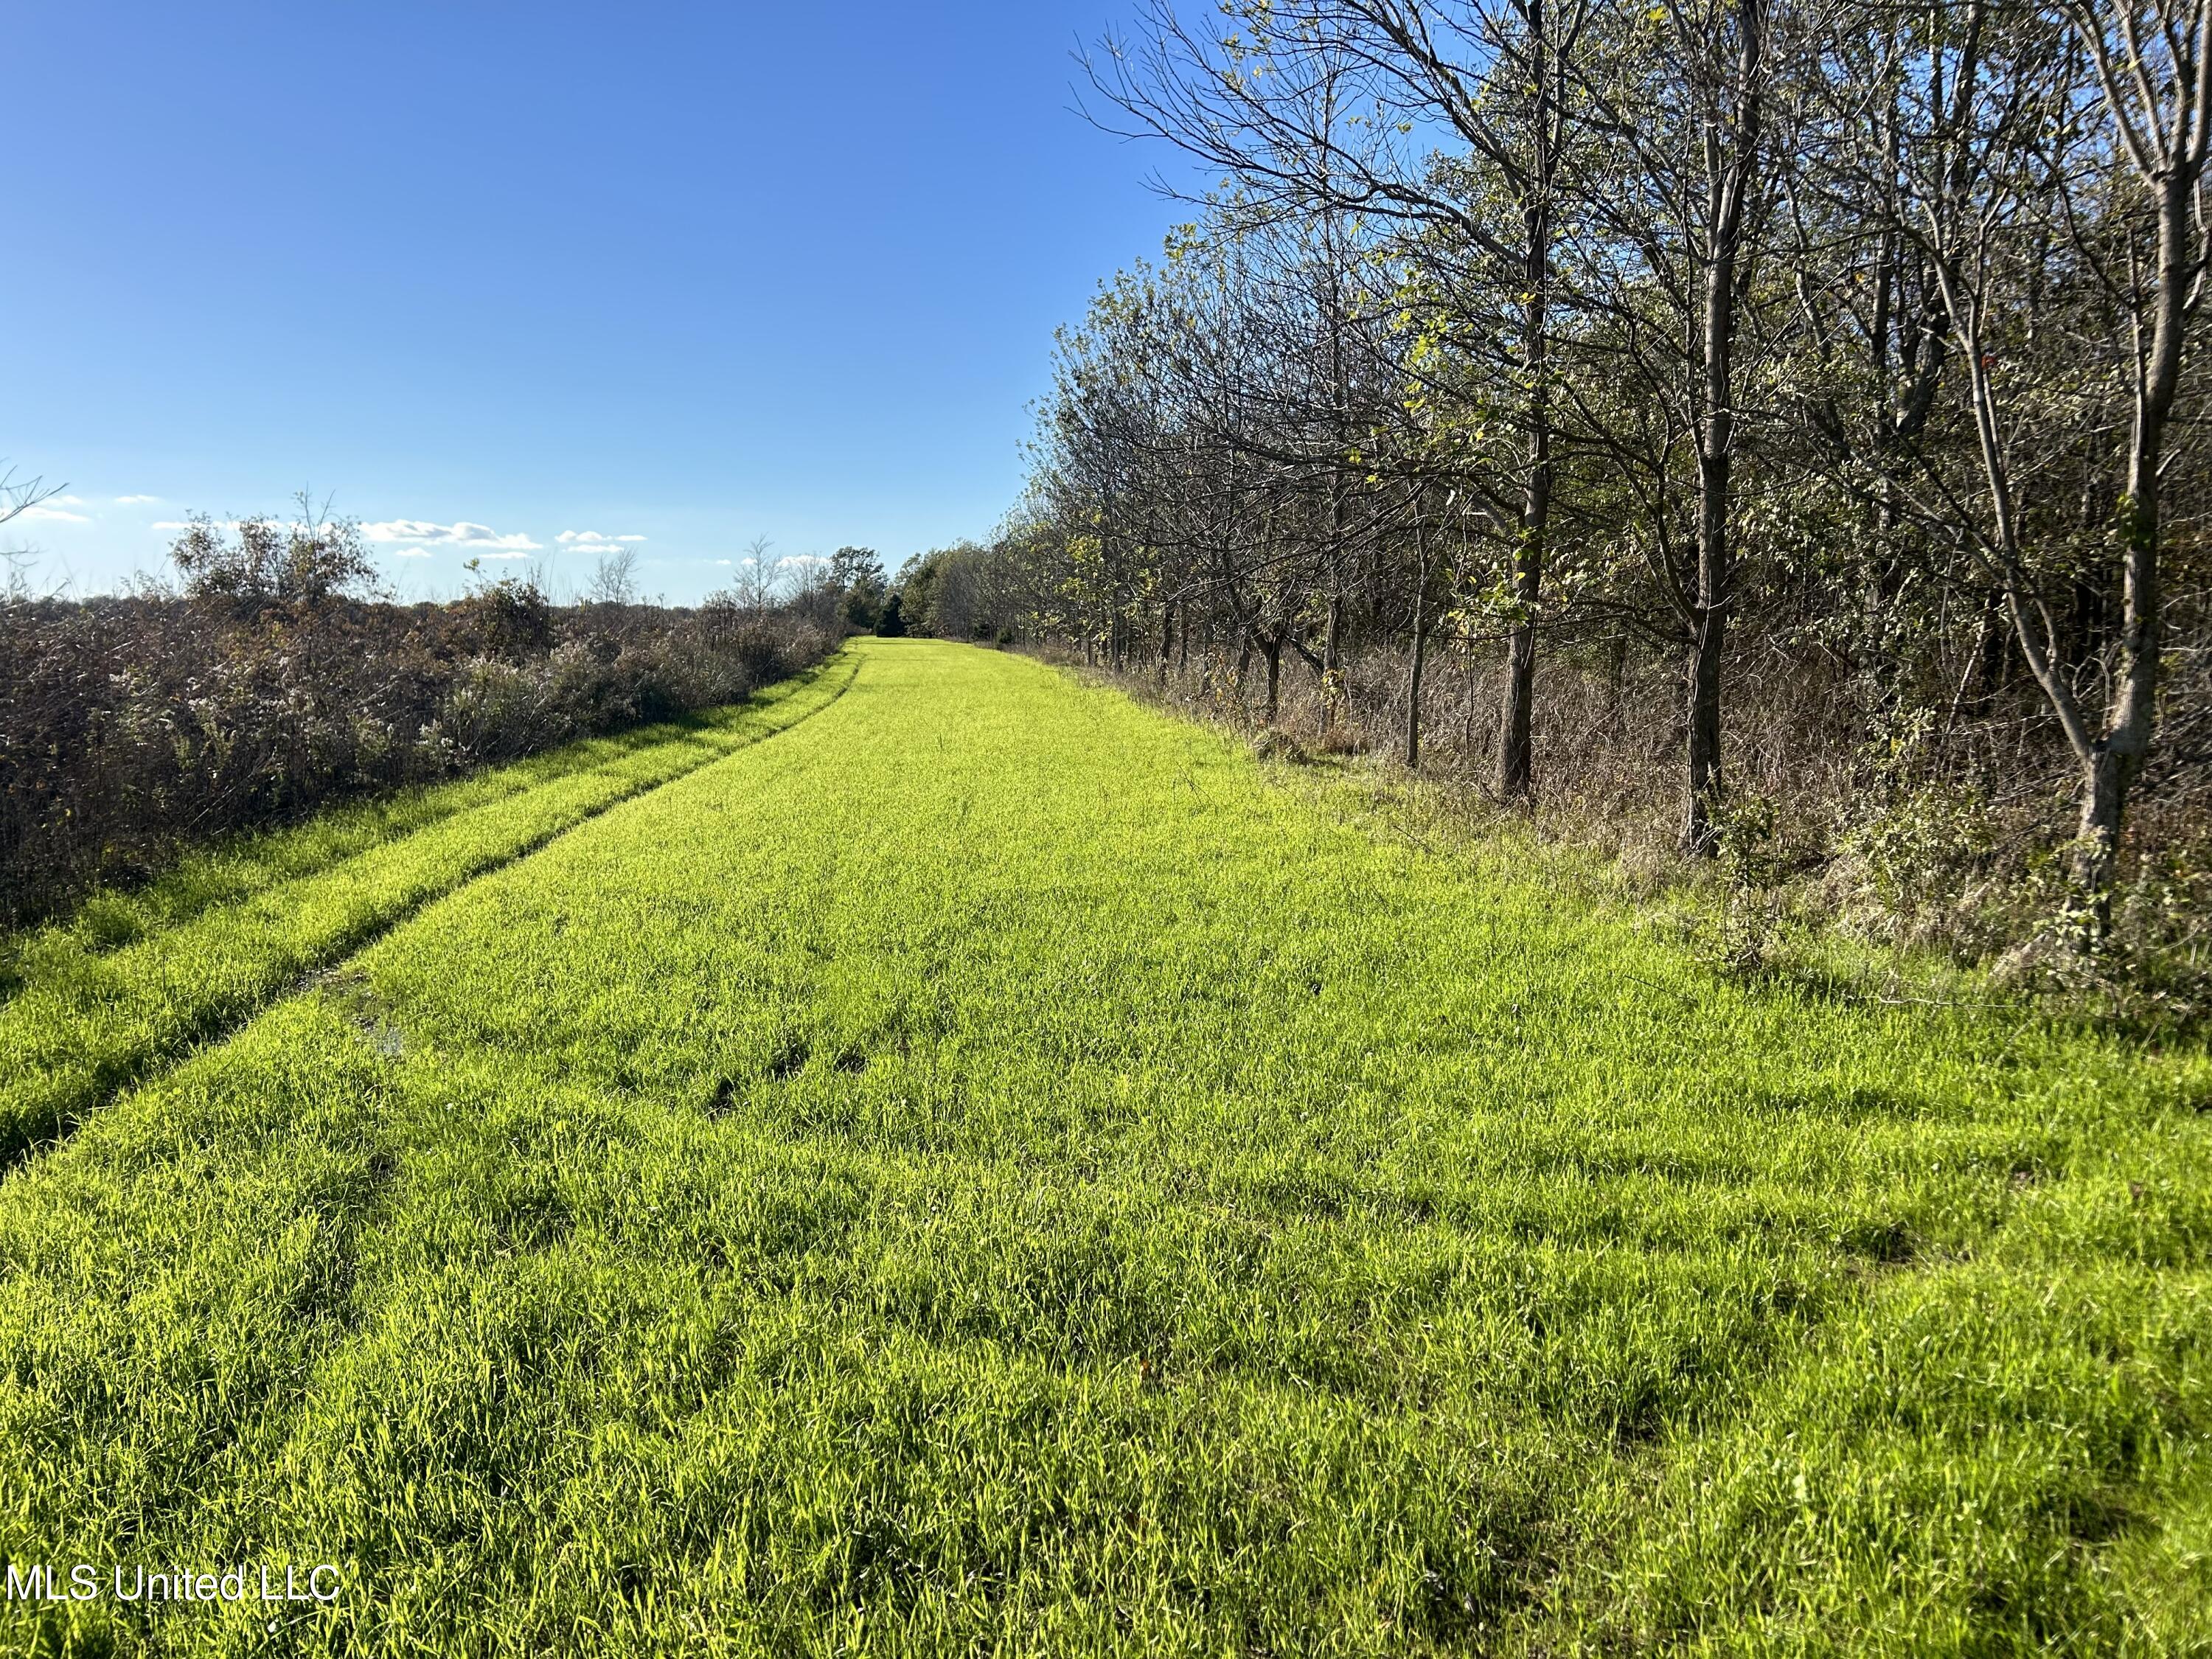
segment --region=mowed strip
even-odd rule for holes
[[[0,1549],[16,1560],[346,1564],[339,1601],[285,1613],[288,1646],[353,1652],[1421,1652],[1655,1647],[1862,1653],[2179,1650],[2202,1632],[2208,1199],[2207,1067],[1960,1011],[1861,1007],[1724,981],[1528,861],[1401,846],[1337,793],[1274,787],[1231,745],[1020,659],[957,646],[868,641],[851,691],[804,726],[628,803],[420,913],[328,983],[131,1093],[0,1190]],[[258,1649],[264,1608],[132,1613],[104,1601],[0,1613],[27,1635],[161,1653]]]
[[[239,892],[197,904],[169,926],[149,925],[139,911],[160,917],[162,896],[106,906],[100,913],[145,935],[104,950],[99,931],[55,928],[22,951],[15,994],[0,1009],[0,1163],[19,1157],[39,1139],[64,1131],[108,1093],[187,1046],[246,1017],[307,974],[341,958],[425,902],[534,848],[611,806],[796,723],[835,698],[858,665],[837,660],[737,706],[635,740],[602,740],[520,766],[500,778],[434,795],[415,811],[388,814],[399,833],[356,849],[352,836],[304,831],[289,839],[340,855],[293,874],[281,846],[226,874]],[[387,815],[351,815],[374,830]]]

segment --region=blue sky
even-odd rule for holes
[[[889,559],[989,528],[1018,488],[1027,403],[1045,389],[1052,328],[1079,316],[1098,277],[1156,247],[1177,210],[1144,185],[1170,156],[1100,133],[1073,112],[1073,47],[1128,21],[1127,0],[993,0],[965,4],[815,4],[152,3],[34,0],[10,11],[9,244],[0,284],[10,348],[0,386],[0,459],[69,494],[0,538],[37,552],[33,582],[94,592],[165,566],[166,525],[185,514],[279,512],[303,486],[374,526],[392,583],[409,596],[453,592],[465,557],[525,553],[573,581],[590,568],[588,534],[637,550],[647,587],[684,600],[715,586],[756,535],[788,556],[868,544]]]

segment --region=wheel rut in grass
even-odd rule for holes
[[[796,716],[738,734],[696,732],[428,825],[415,835],[378,847],[140,945],[148,983],[26,994],[0,1010],[0,1175],[64,1138],[85,1118],[193,1050],[223,1041],[262,1012],[335,970],[436,902],[527,858],[604,814],[793,729],[840,700],[859,673],[861,659],[849,653],[775,689],[756,711],[771,722],[797,702]],[[314,885],[333,889],[341,915],[306,939],[285,937],[268,921]],[[446,850],[445,866],[379,878],[372,860],[403,862],[428,845],[427,863]],[[538,811],[544,820],[520,825],[478,822],[479,814]],[[491,845],[466,843],[471,830],[484,831]]]

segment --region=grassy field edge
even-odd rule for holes
[[[362,848],[329,840],[313,823],[293,833],[308,847],[347,848],[330,862],[196,908],[180,924],[154,927],[126,944],[105,945],[102,930],[56,930],[42,949],[27,955],[18,994],[0,1007],[0,1165],[20,1160],[154,1066],[234,1027],[305,975],[330,969],[434,900],[531,854],[614,806],[786,730],[835,702],[859,671],[859,658],[846,652],[749,700],[643,742],[580,745],[580,766],[524,763],[492,793]]]

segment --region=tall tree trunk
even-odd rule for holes
[[[1685,851],[1699,857],[1711,854],[1717,842],[1712,811],[1722,782],[1722,666],[1731,571],[1728,517],[1732,467],[1729,332],[1732,328],[1734,261],[1714,258],[1708,269],[1706,307],[1706,413],[1698,454],[1698,522],[1697,589],[1692,610],[1691,652],[1686,675],[1686,799],[1680,844]]]
[[[2100,930],[2109,926],[2111,890],[2130,791],[2150,750],[2163,640],[2160,569],[2161,463],[2178,389],[2187,315],[2187,296],[2196,263],[2189,246],[2195,169],[2170,168],[2160,182],[2159,279],[2150,349],[2137,384],[2125,495],[2118,515],[2124,570],[2117,694],[2086,769],[2075,876],[2091,896]]]
[[[1710,856],[1718,839],[1712,813],[1722,783],[1722,662],[1734,576],[1729,520],[1734,450],[1733,355],[1744,211],[1759,163],[1765,73],[1765,0],[1739,0],[1740,44],[1733,98],[1735,128],[1725,166],[1717,160],[1718,138],[1708,137],[1710,179],[1700,332],[1702,383],[1698,388],[1698,526],[1695,598],[1690,608],[1691,655],[1686,677],[1686,789],[1680,845],[1691,855]]]
[[[1422,689],[1429,619],[1425,605],[1428,571],[1425,543],[1419,519],[1416,522],[1417,580],[1414,592],[1413,643],[1407,687],[1407,707],[1405,738],[1405,763],[1408,769],[1418,770],[1420,756]]]
[[[1728,339],[1725,332],[1708,332],[1706,416],[1698,458],[1699,514],[1696,597],[1692,609],[1690,658],[1686,678],[1686,798],[1680,844],[1686,852],[1702,857],[1714,851],[1717,837],[1712,812],[1722,780],[1722,667],[1731,572],[1728,518],[1731,471]],[[1705,326],[1710,331],[1732,326],[1733,259],[1725,270],[1717,258],[1709,269]]]
[[[2139,331],[2148,313],[2148,345],[2134,362],[2134,405],[2125,491],[2116,514],[2122,565],[2121,613],[2115,690],[2100,721],[2093,724],[2075,696],[2052,629],[2020,560],[2008,467],[1984,360],[1971,355],[1966,366],[1995,520],[1993,540],[2015,639],[2081,765],[2081,798],[2074,872],[2102,934],[2110,926],[2111,895],[2130,789],[2151,749],[2163,641],[2160,471],[2176,400],[2195,287],[2206,270],[2203,246],[2192,234],[2197,191],[2212,149],[2212,11],[2203,0],[2154,3],[2148,29],[2131,4],[2113,28],[2114,9],[2087,0],[2066,0],[2075,33],[2093,64],[2118,145],[2148,190],[2158,222],[2155,276],[2133,295]],[[1965,286],[1959,269],[1938,258],[1935,266],[1955,332],[1970,352],[1978,352],[1984,296]]]
[[[1524,352],[1529,379],[1527,404],[1528,459],[1514,559],[1513,588],[1516,615],[1508,637],[1505,678],[1499,712],[1496,784],[1498,795],[1509,800],[1527,795],[1533,782],[1533,705],[1535,663],[1535,612],[1545,573],[1553,483],[1547,352],[1547,302],[1552,270],[1551,193],[1554,157],[1552,97],[1544,0],[1531,0],[1527,15],[1536,99],[1531,116],[1535,166],[1524,208]]]
[[[1527,795],[1533,784],[1533,708],[1536,639],[1534,611],[1541,593],[1552,486],[1548,431],[1540,427],[1532,435],[1532,468],[1523,497],[1521,529],[1515,557],[1513,591],[1517,611],[1507,641],[1506,671],[1499,714],[1497,789],[1501,797],[1510,799]]]
[[[1338,697],[1342,684],[1340,664],[1341,635],[1346,605],[1340,559],[1332,558],[1334,588],[1328,605],[1322,667],[1322,722],[1324,729],[1333,728],[1336,720]]]
[[[1323,239],[1328,275],[1327,316],[1333,450],[1328,477],[1328,559],[1329,585],[1322,666],[1323,729],[1334,728],[1342,682],[1341,653],[1346,605],[1345,545],[1349,490],[1346,472],[1350,441],[1349,393],[1344,349],[1345,309],[1341,288],[1341,269],[1335,249],[1334,211],[1323,214]]]
[[[1712,854],[1718,840],[1712,813],[1721,783],[1722,735],[1722,660],[1727,614],[1718,597],[1725,579],[1726,542],[1720,538],[1714,555],[1699,554],[1699,590],[1690,659],[1686,677],[1687,791],[1681,843],[1684,851],[1700,857]]]

